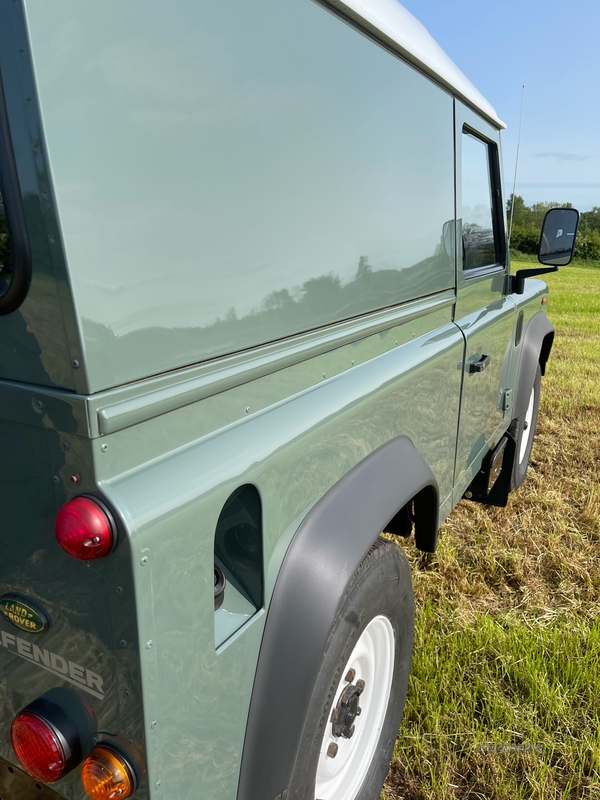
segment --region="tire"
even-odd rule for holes
[[[413,648],[414,606],[410,567],[404,553],[394,543],[379,537],[351,578],[332,625],[324,655],[309,705],[288,795],[291,800],[378,800],[392,754],[405,702]],[[354,718],[352,709],[345,718],[339,696],[343,691],[345,699],[361,708],[361,713]],[[357,696],[361,681],[365,681],[362,693]],[[336,745],[338,754],[330,756]],[[339,735],[334,735],[334,721]],[[351,736],[352,723],[356,729]]]
[[[541,386],[541,370],[538,364],[527,409],[524,413],[512,421],[509,431],[510,435],[515,439],[516,447],[511,482],[511,488],[515,489],[519,487],[525,479],[533,445],[538,416]]]

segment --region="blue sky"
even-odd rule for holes
[[[553,200],[571,202],[582,211],[600,205],[600,0],[525,0],[430,0],[426,3],[415,0],[402,0],[402,4],[424,25],[457,65],[493,105],[508,127],[503,139],[504,170],[507,194],[512,192],[522,87],[525,83],[524,111],[516,192],[528,203]]]

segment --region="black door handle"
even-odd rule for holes
[[[473,362],[468,362],[468,373],[470,374],[483,372],[491,361],[491,357],[488,355],[482,355],[477,361]]]

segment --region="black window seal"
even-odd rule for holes
[[[488,158],[488,165],[492,196],[492,222],[494,229],[495,259],[494,263],[468,269],[462,268],[462,273],[465,280],[482,276],[482,275],[501,271],[506,269],[507,260],[506,255],[506,242],[505,229],[502,208],[502,184],[501,179],[498,147],[497,143],[487,138],[474,128],[467,124],[463,124],[462,135],[468,134],[482,142],[486,147]]]
[[[25,299],[30,288],[32,271],[30,246],[11,137],[1,72],[0,74],[0,186],[10,239],[12,259],[12,277],[9,284],[0,293],[0,316],[9,314],[18,309]]]

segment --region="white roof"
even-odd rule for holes
[[[407,60],[414,64],[451,90],[479,112],[497,127],[507,127],[498,117],[495,110],[445,53],[421,23],[396,0],[328,0],[331,5],[345,15],[356,21],[359,25],[389,44]]]

